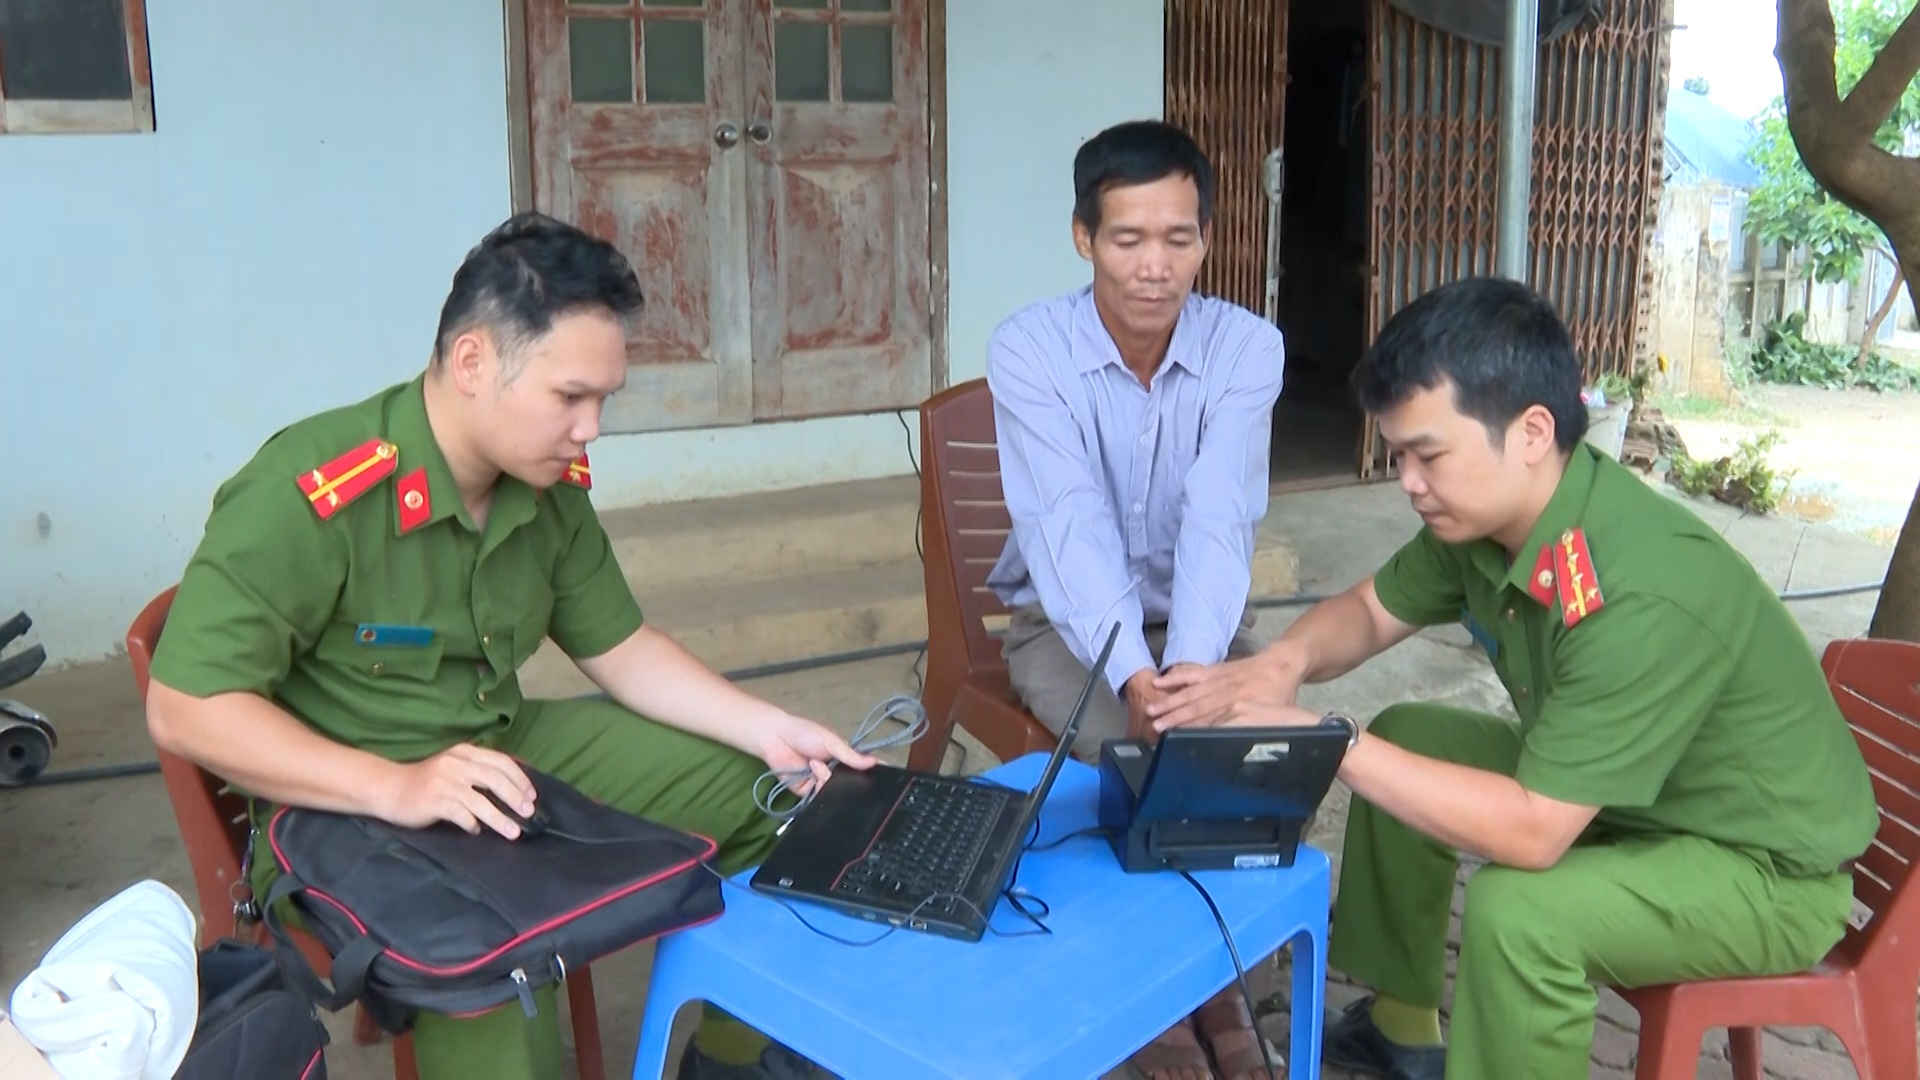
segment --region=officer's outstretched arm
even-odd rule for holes
[[[777,770],[807,767],[824,780],[833,761],[863,769],[871,767],[876,759],[853,750],[840,735],[813,721],[797,717],[727,681],[671,638],[650,626],[642,626],[617,646],[598,656],[576,660],[576,666],[609,696],[632,711],[668,725],[735,748],[759,758]]]
[[[1159,677],[1154,684],[1169,696],[1146,707],[1156,732],[1182,726],[1209,726],[1232,722],[1260,711],[1293,706],[1301,685],[1334,679],[1412,635],[1417,629],[1393,616],[1380,604],[1370,577],[1346,592],[1315,605],[1260,655],[1204,668],[1182,664]]]

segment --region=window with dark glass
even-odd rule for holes
[[[96,133],[152,131],[153,127],[151,81],[145,27],[145,0],[0,0],[0,133]]]

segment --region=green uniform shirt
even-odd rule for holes
[[[507,726],[523,702],[515,673],[549,635],[573,658],[598,656],[633,634],[643,620],[585,490],[568,482],[540,491],[507,476],[499,480],[484,532],[475,528],[428,424],[421,377],[363,401],[301,421],[275,435],[216,494],[203,539],[185,571],[153,662],[153,678],[193,696],[250,691],[275,701],[327,737],[399,761],[419,760],[460,742],[479,741]],[[322,519],[298,479],[377,437],[397,447],[397,469]],[[404,489],[401,480],[424,468],[425,503],[407,515],[425,518],[402,530]]]
[[[1825,874],[1864,851],[1878,826],[1875,800],[1866,767],[1805,636],[1775,594],[1741,555],[1685,506],[1652,490],[1634,474],[1583,443],[1514,564],[1496,541],[1446,544],[1424,529],[1389,561],[1374,580],[1381,604],[1401,621],[1424,627],[1462,619],[1488,653],[1520,716],[1524,745],[1516,777],[1527,789],[1564,802],[1601,807],[1596,825],[1612,832],[1690,834],[1769,853],[1780,872],[1794,876]],[[1568,627],[1557,594],[1545,605],[1532,594],[1538,552],[1570,530],[1581,530],[1591,554],[1590,580],[1600,591],[1600,607]]]

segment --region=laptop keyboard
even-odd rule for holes
[[[935,782],[915,779],[906,786],[892,813],[864,859],[849,865],[834,886],[835,893],[893,900],[912,905],[940,893],[959,893],[975,866],[1010,793],[971,783]],[[951,914],[962,905],[950,896],[927,903],[921,914]]]

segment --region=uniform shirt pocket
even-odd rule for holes
[[[356,624],[334,623],[324,632],[315,649],[316,658],[331,666],[349,671],[363,679],[395,679],[429,683],[437,678],[445,648],[444,636],[435,631],[425,642],[383,643],[377,640],[363,640],[366,636]]]

